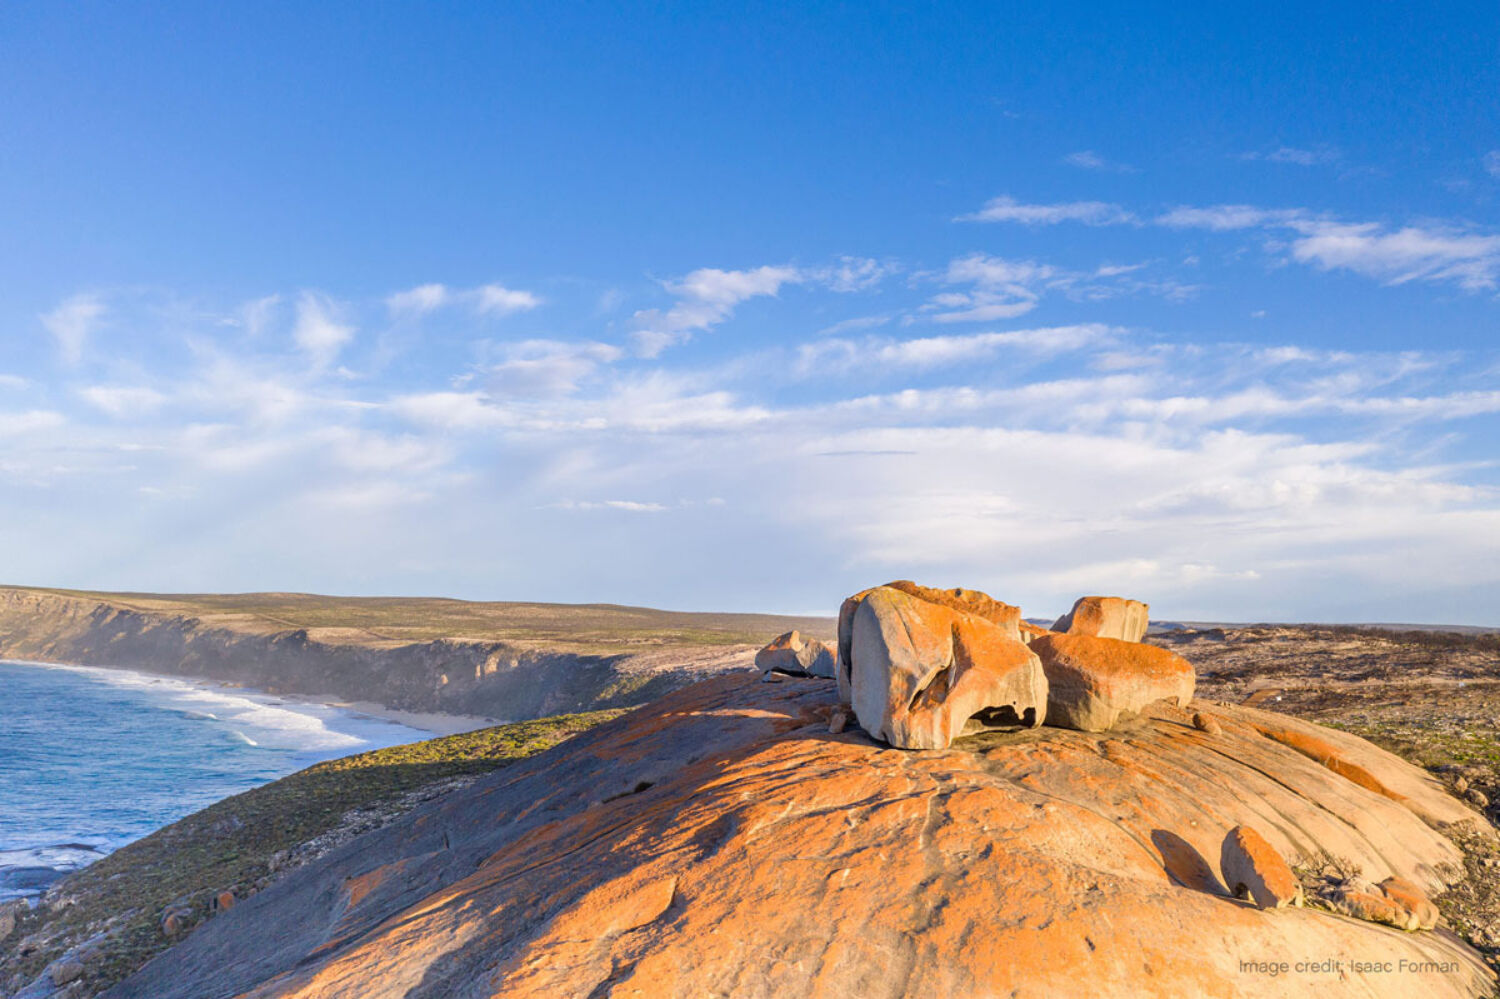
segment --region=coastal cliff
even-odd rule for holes
[[[699,679],[751,666],[755,645],[794,620],[755,615],[689,615],[632,608],[315,597],[292,594],[170,598],[0,587],[0,658],[130,668],[252,687],[274,693],[369,701],[395,709],[519,719],[638,704]],[[635,631],[614,629],[606,642],[584,627],[590,621],[634,615]],[[368,627],[320,627],[329,613],[341,620],[369,621]],[[547,627],[536,625],[544,612]]]

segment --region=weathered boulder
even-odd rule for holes
[[[47,970],[47,974],[55,985],[62,986],[74,982],[83,976],[85,972],[84,964],[75,957],[69,956],[54,962]]]
[[[755,655],[755,664],[763,672],[775,671],[792,675],[833,678],[835,666],[833,651],[824,642],[814,639],[805,639],[795,629],[776,638]]]
[[[445,796],[297,871],[208,922],[117,987],[110,999],[380,999],[480,995],[524,999],[595,995],[772,999],[1023,996],[1456,997],[1489,995],[1495,980],[1478,955],[1448,933],[1405,934],[1310,907],[1264,910],[1232,900],[1218,876],[1217,857],[1228,830],[1253,824],[1281,857],[1328,852],[1435,892],[1460,854],[1442,830],[1454,822],[1487,836],[1486,823],[1421,770],[1357,738],[1293,719],[1281,723],[1320,736],[1405,800],[1385,797],[1258,730],[1274,716],[1238,706],[1204,705],[1224,731],[1211,739],[1165,705],[1147,709],[1125,737],[1046,727],[973,737],[944,752],[894,753],[855,730],[829,736],[833,694],[823,683],[756,684],[741,676],[708,681],[676,693]],[[1317,960],[1339,958],[1346,976],[1246,971],[1245,962]],[[599,800],[600,787],[645,788]]]
[[[1217,735],[1222,733],[1222,729],[1214,719],[1210,716],[1201,712],[1194,713],[1193,720],[1194,727],[1198,730],[1210,735]]]
[[[1393,876],[1387,878],[1377,886],[1382,895],[1406,911],[1412,917],[1409,923],[1414,929],[1429,930],[1435,928],[1440,918],[1439,911],[1422,890],[1410,881],[1404,878]]]
[[[1354,881],[1323,893],[1323,900],[1334,911],[1352,918],[1391,926],[1401,930],[1414,931],[1420,928],[1420,920],[1400,904],[1384,895],[1377,887],[1366,882]]]
[[[1047,682],[1038,658],[1019,639],[1015,627],[1020,611],[972,591],[936,591],[910,585],[875,588],[860,595],[847,617],[841,614],[841,676],[845,676],[855,717],[869,734],[902,749],[945,749],[956,736],[994,725],[1041,725],[1047,704]]]
[[[1021,639],[1021,608],[997,601],[982,592],[960,588],[945,590],[923,586],[907,580],[896,580],[879,587],[873,587],[847,598],[841,606],[838,620],[837,677],[839,681],[840,697],[847,702],[851,695],[848,670],[851,661],[849,643],[854,612],[865,599],[877,589],[892,589],[934,603],[986,619],[999,626],[1017,640]]]
[[[1254,829],[1244,824],[1231,830],[1224,840],[1221,850],[1221,869],[1225,883],[1231,894],[1237,897],[1249,897],[1259,908],[1279,908],[1300,903],[1302,890],[1287,861]]]
[[[177,937],[190,928],[193,915],[193,910],[190,906],[174,903],[163,910],[160,922],[160,928],[163,935],[170,938]]]
[[[1119,639],[1138,643],[1145,635],[1149,622],[1149,606],[1141,602],[1124,598],[1105,596],[1086,596],[1078,599],[1071,610],[1054,623],[1052,631],[1070,634]]]
[[[1039,657],[1048,682],[1047,725],[1097,732],[1111,728],[1122,714],[1137,713],[1155,701],[1169,699],[1184,707],[1191,701],[1195,686],[1195,674],[1191,663],[1167,650],[1135,642],[1076,634],[1053,634],[1035,639],[1028,647]]]

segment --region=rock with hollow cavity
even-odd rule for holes
[[[1286,860],[1254,829],[1244,824],[1231,830],[1224,840],[1221,851],[1221,869],[1225,884],[1233,896],[1250,898],[1259,908],[1279,908],[1300,903],[1302,892],[1299,884]]]
[[[1159,700],[1171,700],[1184,707],[1191,701],[1195,686],[1195,674],[1191,663],[1167,650],[1134,642],[1082,635],[1054,634],[1035,639],[1028,647],[1039,657],[1048,682],[1047,725],[1095,732],[1109,730],[1123,714],[1132,714]]]
[[[1243,707],[1214,708],[1224,734],[1210,739],[1168,708],[1147,709],[1127,738],[1046,727],[967,740],[944,752],[895,753],[854,733],[827,734],[833,692],[823,683],[761,685],[730,676],[682,690],[433,801],[284,878],[207,923],[117,987],[110,999],[186,999],[243,994],[261,999],[374,999],[478,995],[525,999],[596,995],[772,999],[1023,996],[1232,996],[1242,999],[1344,996],[1439,999],[1489,995],[1494,980],[1478,954],[1447,933],[1406,934],[1311,908],[1260,909],[1231,900],[1216,871],[1222,839],[1235,825],[1254,825],[1281,856],[1312,856],[1319,848],[1435,893],[1460,853],[1441,830],[1450,821],[1492,838],[1483,820],[1419,769],[1353,736]],[[1260,730],[1271,722],[1317,737],[1403,800],[1374,791]],[[1246,973],[1242,960],[1342,959],[1347,976]],[[1444,972],[1382,973],[1348,963],[1444,962]],[[633,786],[654,781],[650,792],[599,799],[599,788]]]
[[[1111,638],[1139,643],[1145,635],[1149,622],[1149,606],[1145,603],[1120,597],[1098,596],[1087,596],[1078,599],[1071,610],[1054,623],[1052,631],[1069,634]]]
[[[898,580],[862,591],[846,599],[841,606],[838,621],[838,641],[836,670],[841,698],[847,703],[851,696],[848,673],[849,645],[853,615],[860,604],[877,589],[893,589],[921,599],[983,618],[997,625],[1019,641],[1022,637],[1020,627],[1022,622],[1020,608],[997,601],[982,592],[960,588],[946,590],[923,586],[907,580]]]
[[[834,678],[834,656],[832,650],[824,643],[815,639],[804,639],[797,630],[793,630],[778,637],[759,651],[755,657],[755,664],[763,672],[775,671],[792,675]]]
[[[846,677],[855,718],[869,734],[901,749],[942,749],[963,733],[1001,724],[1041,725],[1047,704],[1047,682],[1038,658],[1019,640],[1015,627],[1020,612],[973,591],[938,591],[890,586],[876,588],[861,594],[841,631],[840,650],[849,659],[839,669]]]

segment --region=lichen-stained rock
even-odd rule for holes
[[[1261,908],[1279,908],[1299,903],[1302,892],[1299,883],[1286,860],[1252,826],[1240,825],[1231,830],[1225,839],[1221,851],[1221,869],[1225,884],[1233,896],[1245,895]]]
[[[881,587],[864,593],[849,616],[847,634],[839,643],[848,656],[849,697],[857,720],[869,734],[901,749],[945,749],[956,736],[994,724],[1035,726],[1042,722],[1047,703],[1047,682],[1038,659],[1018,638],[1008,613],[1009,628],[967,608],[990,605],[1003,607],[982,594],[956,599],[947,591],[914,592],[893,587]],[[933,592],[949,599],[927,599]]]
[[[1155,701],[1169,699],[1184,707],[1192,700],[1196,677],[1191,663],[1167,650],[1135,642],[1073,634],[1053,634],[1034,639],[1028,647],[1040,658],[1048,683],[1047,725],[1097,732],[1111,728],[1122,714],[1135,713]]]
[[[834,656],[832,650],[824,643],[815,639],[804,639],[798,631],[794,630],[777,637],[755,655],[755,664],[763,672],[775,671],[794,675],[834,678]]]
[[[873,587],[847,598],[841,606],[838,621],[837,675],[841,698],[848,702],[851,695],[848,676],[850,631],[855,610],[872,593],[879,589],[892,589],[926,601],[983,618],[999,626],[1014,638],[1020,640],[1021,608],[1000,602],[979,591],[957,588],[946,590],[923,586],[907,580],[897,580],[880,587]]]
[[[1045,728],[974,735],[941,752],[895,753],[854,731],[828,734],[834,694],[824,683],[758,684],[736,677],[703,682],[482,779],[320,859],[206,923],[116,989],[112,999],[432,999],[449,996],[788,999],[1023,996],[1453,997],[1489,995],[1494,980],[1477,955],[1448,933],[1406,933],[1312,908],[1260,909],[1228,897],[1213,862],[1229,829],[1252,824],[1283,858],[1326,851],[1436,893],[1457,848],[1411,810],[1464,816],[1479,835],[1484,821],[1412,766],[1371,746],[1360,762],[1383,786],[1404,788],[1406,804],[1364,787],[1256,730],[1265,712],[1205,704],[1224,731],[1211,738],[1166,706],[1146,710],[1123,735]],[[1342,959],[1346,976],[1255,972],[1254,962],[1322,960]],[[600,800],[600,788],[648,788]]]
[[[1393,876],[1387,878],[1377,886],[1382,895],[1408,912],[1411,916],[1416,929],[1429,930],[1434,929],[1440,918],[1439,910],[1416,885],[1403,878]]]
[[[1420,929],[1420,920],[1402,905],[1383,894],[1377,887],[1364,882],[1356,881],[1330,890],[1323,895],[1323,901],[1334,911],[1353,918],[1386,925],[1405,931],[1414,931]]]
[[[1102,596],[1086,596],[1078,599],[1071,610],[1056,621],[1051,630],[1061,633],[1118,639],[1133,642],[1142,641],[1149,623],[1149,606],[1145,603],[1120,597]]]

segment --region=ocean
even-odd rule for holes
[[[430,733],[344,709],[292,702],[271,695],[125,670],[0,661],[0,901],[38,894],[64,874],[222,798],[256,787],[319,761],[432,737]]]

